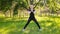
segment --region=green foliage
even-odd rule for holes
[[[13,11],[14,11],[14,14],[12,15],[14,15],[18,14],[18,10],[19,8],[22,9],[27,9],[28,6],[27,1],[20,0],[22,1],[16,1],[18,2],[15,7]]]
[[[9,9],[10,9],[10,8],[12,4],[12,1],[14,0],[0,0],[1,4],[0,2],[1,6],[0,5],[1,9],[1,10],[5,12]]]
[[[14,9],[13,12],[14,14],[13,15],[19,14],[18,13],[18,9],[27,9],[29,7],[29,3],[31,3],[30,0],[0,0],[0,10],[4,12],[4,13],[11,8],[12,4],[12,2],[17,2],[17,3],[13,9]],[[49,9],[50,7],[51,12],[54,11],[52,12],[57,12],[55,11],[60,10],[60,0],[45,0],[46,2],[46,7],[47,5]],[[33,0],[34,5],[35,7],[34,8],[37,6],[43,7],[45,3],[44,4],[44,0],[39,0],[38,2],[35,0]],[[41,3],[41,1],[42,1],[42,2]]]
[[[51,11],[52,13],[52,11],[55,12],[57,11],[58,8],[59,10],[58,6],[58,2],[55,0],[47,0],[47,4],[49,7]]]
[[[40,2],[40,7],[43,7],[44,5],[44,3],[42,2]]]
[[[19,7],[19,4],[17,4],[14,9],[13,11],[13,15],[19,14],[18,13],[18,11],[17,11]]]

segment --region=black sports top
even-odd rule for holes
[[[34,14],[35,10],[31,11],[32,10],[27,10],[30,11],[30,17],[33,18],[34,16]]]

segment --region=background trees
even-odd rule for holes
[[[21,12],[23,12],[23,15],[26,11],[22,11],[22,10],[26,10],[29,7],[30,3],[32,3],[30,0],[0,0],[0,11],[2,11],[4,15],[7,17],[9,13],[9,17],[12,17],[17,15],[19,16],[21,14]],[[53,13],[57,13],[57,11],[59,11],[60,10],[60,0],[33,0],[33,3],[35,5],[35,7],[37,9],[37,7],[39,8],[39,7],[45,9],[45,7],[48,7],[50,11],[53,14]],[[39,9],[40,10],[40,9]],[[20,11],[19,10],[20,10]],[[20,12],[20,13],[19,13]]]

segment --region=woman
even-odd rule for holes
[[[31,5],[28,10],[28,11],[30,14],[30,16],[28,20],[26,25],[25,25],[23,30],[25,30],[25,29],[32,19],[35,23],[36,23],[40,30],[40,27],[36,19],[35,18],[34,14],[35,10],[33,9],[33,5]]]

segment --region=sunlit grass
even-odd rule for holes
[[[21,17],[23,18],[0,18],[1,22],[0,20],[0,34],[60,34],[60,17],[51,17],[53,16],[47,17],[40,17],[36,16],[36,18],[40,25],[43,30],[42,31],[38,31],[38,28],[36,24],[32,21],[31,22],[27,27],[24,33],[22,30],[27,21],[28,17],[26,18]]]

